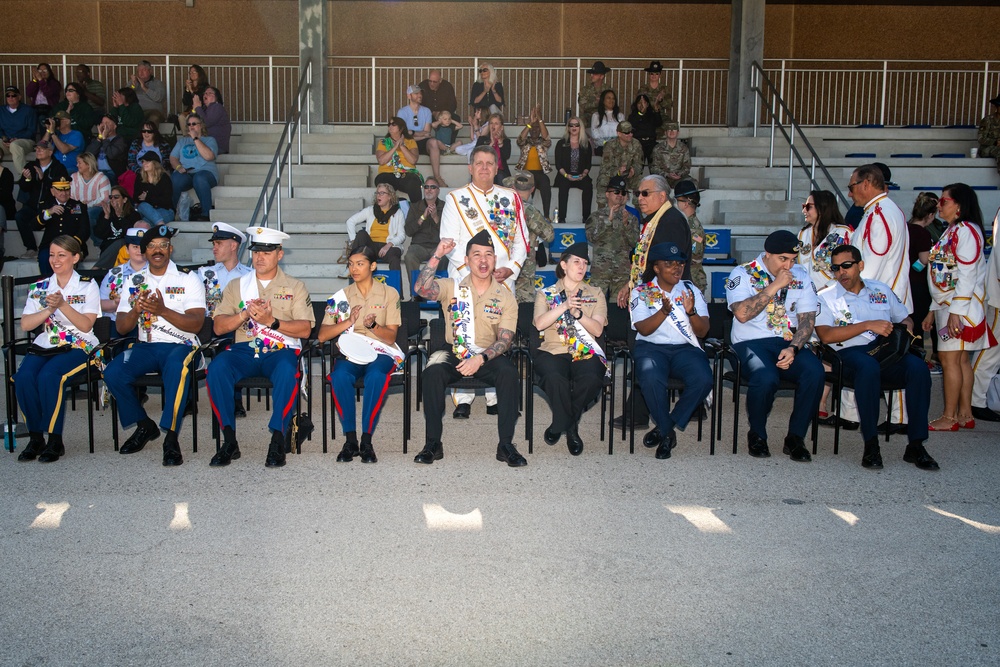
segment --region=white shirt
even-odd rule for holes
[[[736,343],[765,338],[778,337],[791,340],[792,334],[791,329],[797,326],[798,312],[817,312],[818,302],[815,287],[805,268],[797,264],[792,266],[793,280],[788,286],[783,299],[780,292],[762,312],[745,323],[734,318],[731,336],[732,343]],[[732,270],[726,284],[727,302],[731,310],[734,304],[756,295],[772,282],[774,278],[763,263],[763,253],[750,263],[738,266]]]
[[[866,204],[862,220],[850,240],[851,244],[860,248],[865,265],[861,275],[864,280],[873,279],[888,285],[908,309],[912,310],[912,299],[909,281],[909,237],[905,216],[896,204],[883,192]]]
[[[81,277],[75,270],[65,287],[59,287],[55,276],[29,285],[27,299],[21,316],[36,314],[46,309],[44,302],[49,293],[60,292],[67,303],[80,313],[100,315],[100,292],[96,283],[90,277]],[[60,340],[65,341],[67,336],[71,338],[78,337],[92,345],[97,345],[98,341],[92,330],[83,332],[76,328],[59,309],[49,316],[44,326],[45,330],[34,339],[33,343],[44,348],[52,348],[60,345]]]
[[[863,280],[861,289],[858,294],[848,291],[838,281],[819,291],[817,296],[822,304],[816,320],[817,326],[845,326],[873,320],[881,320],[899,323],[909,315],[909,311],[887,285],[875,280]],[[843,342],[834,344],[834,347],[842,348],[867,345],[876,339],[877,335],[870,331],[866,331]]]
[[[684,309],[683,300],[686,293],[690,290],[694,296],[695,311],[698,315],[708,317],[707,305],[699,289],[690,281],[680,280],[667,296],[673,303],[673,311],[687,335],[682,334],[669,315],[651,335],[637,333],[636,340],[642,340],[656,344],[688,344],[697,337],[690,326],[689,317]],[[649,282],[641,284],[632,290],[630,296],[630,308],[631,328],[635,330],[635,324],[647,319],[660,309],[662,305],[663,293],[655,278]]]
[[[985,284],[985,293],[988,304],[994,308],[1000,309],[1000,253],[994,248],[987,261],[987,276]],[[1000,213],[994,220],[992,238],[996,241],[1000,225]]]
[[[145,284],[152,293],[158,290],[162,293],[164,305],[171,310],[180,313],[185,313],[189,310],[199,308],[206,309],[205,288],[198,274],[188,270],[180,271],[174,262],[170,261],[163,276],[157,276],[150,274],[148,265],[142,270],[133,274],[128,281],[117,310],[119,313],[131,311],[139,285]],[[151,323],[149,340],[144,331],[140,317],[139,342],[155,342],[178,343],[193,345],[199,344],[197,334],[182,331],[163,318],[157,318]]]

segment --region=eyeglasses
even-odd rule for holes
[[[480,68],[479,71],[479,73],[485,73],[489,72],[489,69],[487,68]]]
[[[120,195],[110,195],[109,199],[110,198],[112,200],[120,200],[124,198]]]
[[[172,244],[168,241],[161,242],[152,242],[147,244],[147,250],[153,249],[157,250],[161,250],[169,248]]]
[[[581,126],[580,123],[571,123],[567,126],[573,128],[574,127],[578,128]]]
[[[650,196],[650,194],[664,191],[650,190],[636,190],[634,193],[636,197],[642,197],[644,198]]]
[[[389,193],[385,191],[376,191],[375,195],[378,196],[389,196]]]
[[[431,184],[427,184],[429,185],[423,185],[423,189],[426,190],[435,190],[439,189],[439,186]]]
[[[7,99],[16,98],[20,96],[16,93],[10,93],[6,94],[6,96]]]
[[[850,260],[839,264],[830,263],[831,272],[836,273],[842,270],[848,270],[860,262],[854,260]]]
[[[847,187],[848,191],[851,191],[855,186],[859,185],[865,181],[856,181],[858,182],[849,183]]]
[[[145,134],[146,133],[152,134],[154,131],[151,129],[145,129],[141,130],[141,133]]]
[[[812,203],[805,203],[801,205],[802,210],[809,211],[807,210],[812,210],[816,206]]]

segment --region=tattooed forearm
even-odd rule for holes
[[[742,323],[750,321],[762,312],[770,302],[772,297],[766,290],[733,305],[732,310],[736,319]]]
[[[439,300],[440,289],[435,276],[438,262],[432,257],[421,271],[414,286],[414,292],[424,298],[433,301]],[[432,261],[435,266],[430,266]]]
[[[799,313],[798,318],[797,330],[792,339],[790,344],[800,350],[810,339],[814,330],[816,315],[814,312],[807,312],[805,313]]]
[[[490,360],[494,359],[503,354],[510,349],[514,338],[514,332],[506,329],[499,329],[498,336],[498,340],[487,349],[487,356]]]

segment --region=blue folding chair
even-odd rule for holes
[[[704,252],[703,265],[736,265],[735,258],[731,257],[731,245],[732,241],[731,230],[721,228],[705,229]]]

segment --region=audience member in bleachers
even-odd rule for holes
[[[120,248],[116,262],[116,265],[121,265],[129,261],[130,257],[130,249],[126,244]],[[151,225],[145,220],[139,219],[132,227],[136,229],[146,230],[151,229]],[[143,256],[145,255],[144,249],[142,252]]]
[[[95,115],[93,108],[83,97],[82,92],[86,90],[83,85],[76,82],[70,82],[65,88],[65,98],[53,107],[53,113],[63,111],[69,114],[71,122],[71,129],[79,131],[83,137],[85,146],[92,139],[92,128],[96,123],[99,117]]]
[[[407,276],[411,275],[413,271],[419,269],[430,257],[440,240],[440,221],[444,203],[440,198],[440,185],[432,176],[423,183],[423,198],[411,205],[406,217],[404,228],[405,234],[410,237],[410,244],[403,258]]]
[[[75,67],[76,81],[82,86],[81,93],[82,98],[93,108],[96,117],[99,117],[105,113],[107,101],[107,92],[103,83],[92,78],[90,66],[84,64],[80,64]]]
[[[434,135],[432,125],[434,120],[431,110],[421,104],[422,98],[422,92],[419,86],[412,85],[407,88],[408,103],[397,111],[397,116],[403,120],[416,142],[419,154],[428,155],[434,176],[443,187],[448,187],[440,175],[440,155],[446,148]]]
[[[606,297],[601,289],[584,281],[590,263],[587,242],[577,242],[563,251],[555,269],[558,280],[554,285],[537,291],[534,300],[533,324],[543,337],[533,362],[542,390],[551,409],[552,419],[542,436],[547,444],[555,445],[564,433],[569,453],[574,456],[582,454],[584,443],[579,432],[579,423],[588,406],[594,404],[603,386],[608,361],[598,341],[608,323]]]
[[[132,183],[126,183],[124,176],[128,169],[128,155],[129,143],[117,133],[117,118],[110,114],[105,114],[100,121],[98,128],[99,132],[97,137],[93,139],[87,147],[87,151],[96,156],[99,170],[106,175],[113,184],[118,184],[121,180],[127,191],[132,192]]]
[[[33,341],[31,350],[25,355],[13,379],[18,406],[24,415],[29,434],[28,444],[18,457],[19,461],[55,462],[65,453],[62,435],[65,404],[62,394],[65,380],[86,367],[88,354],[99,343],[92,329],[100,311],[99,287],[91,278],[80,276],[75,270],[82,257],[79,239],[63,235],[52,239],[49,274],[51,278],[28,285],[28,294],[20,323],[22,330],[29,334],[37,327],[44,329]],[[55,348],[62,348],[58,354]]]
[[[197,113],[195,97],[203,98],[206,88],[210,85],[207,74],[203,68],[196,64],[192,64],[189,68],[188,76],[185,80],[185,88],[182,96],[181,109],[178,115],[178,119],[181,123],[185,120],[187,115],[193,111]]]
[[[363,244],[356,244],[349,253],[348,271],[353,282],[342,290],[330,297],[318,336],[321,343],[338,337],[345,357],[335,359],[329,378],[336,409],[346,440],[336,460],[349,463],[357,455],[364,464],[378,462],[372,441],[389,386],[389,377],[401,364],[404,355],[396,344],[397,332],[401,324],[400,294],[392,287],[373,279],[378,259],[373,249]],[[361,438],[359,444],[356,409],[355,384],[362,377],[364,386]],[[346,353],[349,338],[371,353],[371,360],[356,360]]]
[[[138,176],[142,171],[142,164],[139,158],[143,155],[151,152],[158,155],[165,168],[169,168],[170,147],[167,141],[162,137],[156,124],[145,120],[139,137],[132,141],[128,151],[128,168]]]
[[[142,164],[142,171],[136,183],[134,199],[138,213],[154,226],[174,221],[174,211],[172,205],[172,181],[163,168],[159,155],[153,151],[148,151],[139,158]]]
[[[753,262],[733,268],[726,285],[727,302],[734,316],[731,339],[749,383],[746,404],[749,425],[748,452],[753,457],[765,458],[770,456],[766,426],[781,379],[798,383],[782,451],[794,461],[806,462],[812,459],[804,444],[804,438],[818,409],[824,386],[825,374],[821,361],[805,347],[813,334],[816,315],[819,308],[815,289],[805,269],[796,264],[799,242],[792,232],[781,230],[768,235],[762,252]]]
[[[931,302],[928,280],[929,252],[940,237],[934,238],[929,229],[929,225],[936,220],[938,198],[934,193],[925,192],[918,195],[914,203],[911,218],[907,224],[909,243],[908,259],[910,263],[909,278],[913,302],[912,309],[912,320],[917,323],[922,323],[929,311]],[[919,326],[916,332],[918,345],[923,348],[923,337]],[[937,336],[932,331],[931,338],[935,354],[937,349]]]
[[[103,279],[100,292],[102,313],[115,321],[119,304],[123,295],[128,293],[128,289],[132,284],[130,279],[132,275],[145,268],[147,263],[140,241],[149,225],[143,221],[138,221],[135,226],[125,230],[119,242],[126,253],[126,260],[111,267],[102,266],[98,268],[108,268],[108,272]]]
[[[625,116],[620,110],[615,92],[609,89],[602,92],[599,103],[599,109],[590,116],[590,137],[595,155],[602,156],[604,145],[616,137],[618,124],[625,120]]]
[[[69,174],[63,165],[53,159],[54,152],[50,142],[42,140],[34,148],[36,159],[28,162],[22,170],[18,181],[19,191],[18,199],[22,202],[22,208],[14,215],[22,243],[26,249],[21,258],[29,259],[37,257],[38,247],[32,231],[43,229],[37,222],[37,216],[47,205],[54,182],[64,180],[68,182]]]
[[[55,150],[54,158],[66,168],[69,174],[73,174],[77,169],[76,158],[84,149],[83,135],[77,130],[71,129],[71,118],[66,111],[55,112],[52,118],[46,120],[46,130],[43,138],[51,142]]]
[[[99,209],[100,214],[92,229],[91,237],[99,247],[100,254],[94,266],[98,269],[109,269],[119,263],[119,252],[125,244],[126,233],[136,225],[141,219],[139,213],[135,211],[129,196],[122,186],[116,185],[111,188],[109,198]]]
[[[991,157],[996,159],[998,173],[1000,173],[1000,94],[990,100],[991,112],[981,120],[978,126],[979,157]]]
[[[689,177],[691,169],[691,160],[690,151],[686,142],[679,140],[679,124],[673,121],[667,121],[663,126],[666,134],[665,138],[656,145],[653,152],[653,162],[650,172],[662,175],[672,188],[681,180]]]
[[[640,86],[636,94],[645,93],[652,103],[653,109],[659,113],[664,124],[674,120],[674,101],[671,94],[667,91],[662,79],[663,66],[659,61],[652,61],[644,71],[648,73],[648,81]],[[666,128],[662,126],[659,136],[665,136]]]
[[[37,114],[29,105],[21,103],[21,97],[20,90],[15,86],[7,86],[5,90],[6,106],[0,114],[0,140],[3,149],[0,153],[0,160],[4,153],[10,154],[13,164],[15,173],[20,173],[30,158],[30,153],[34,147],[38,124]]]
[[[487,124],[489,132],[478,138],[476,142],[476,146],[490,146],[495,154],[497,162],[497,172],[494,180],[495,184],[500,185],[505,177],[510,176],[510,166],[509,162],[511,151],[511,142],[506,135],[503,116],[498,113],[492,113],[489,118]]]
[[[677,207],[686,217],[691,231],[690,262],[691,281],[705,294],[708,288],[707,277],[703,265],[705,246],[705,230],[697,215],[697,210],[700,205],[700,194],[705,189],[699,189],[692,180],[682,180],[675,185],[674,192],[675,203]]]
[[[582,87],[578,97],[578,104],[580,116],[589,120],[599,109],[600,98],[602,93],[606,88],[604,81],[607,73],[611,71],[602,61],[595,61],[594,65],[586,71],[590,76],[590,82]]]
[[[53,182],[49,197],[34,221],[33,229],[43,229],[43,234],[38,246],[38,263],[41,275],[50,275],[52,270],[49,264],[49,246],[56,237],[63,235],[73,236],[79,241],[82,254],[86,256],[86,243],[90,236],[90,223],[86,205],[70,197],[71,182],[66,178]],[[31,237],[31,244],[25,247],[33,248],[35,244],[31,230],[22,230],[22,240],[26,240],[24,231]]]
[[[539,192],[542,202],[542,208],[546,218],[550,216],[551,196],[551,186],[548,175],[552,170],[548,157],[548,151],[552,144],[547,127],[541,117],[540,105],[536,105],[531,111],[528,122],[517,138],[516,142],[520,150],[520,155],[515,169],[528,171],[534,176],[534,186]]]
[[[502,181],[504,186],[513,188],[522,201],[526,228],[528,235],[526,256],[515,284],[515,295],[518,303],[533,303],[535,299],[535,274],[537,267],[536,253],[541,246],[542,252],[554,240],[553,226],[531,202],[532,196],[535,189],[535,177],[528,171],[519,171]]]
[[[687,258],[681,248],[671,243],[654,245],[648,253],[648,267],[641,278],[643,282],[631,291],[629,307],[632,328],[637,332],[634,348],[636,378],[651,407],[651,414],[657,426],[643,438],[644,447],[657,447],[655,454],[656,459],[668,459],[677,443],[676,429],[684,430],[712,389],[713,377],[707,358],[698,339],[706,336],[709,328],[708,308],[702,294],[692,282],[681,279]],[[672,403],[668,383],[670,379],[683,380],[684,388],[676,402]]]
[[[831,192],[815,190],[810,193],[802,207],[805,224],[798,233],[800,248],[799,262],[809,273],[813,283],[817,289],[821,289],[835,279],[830,266],[830,252],[839,246],[849,242],[852,230],[844,224],[835,195]]]
[[[134,89],[140,105],[143,110],[145,118],[157,124],[164,122],[166,115],[166,87],[164,83],[153,76],[152,65],[148,60],[143,60],[138,63],[136,71],[130,78],[131,89]]]
[[[417,84],[423,93],[422,103],[435,114],[446,111],[453,115],[458,112],[458,103],[453,85],[448,80],[443,80],[441,70],[433,69],[428,72],[428,78]]]
[[[194,112],[204,120],[207,134],[217,140],[220,154],[229,154],[232,126],[228,112],[223,103],[218,89],[207,85],[201,96],[194,95]]]
[[[62,98],[62,85],[54,75],[48,63],[40,63],[35,70],[35,74],[26,87],[26,100],[35,110],[39,118],[44,118],[49,116],[53,108]]]
[[[631,257],[639,236],[639,226],[638,219],[628,211],[625,205],[630,193],[624,177],[616,176],[610,179],[605,192],[606,205],[590,215],[585,221],[587,241],[593,246],[593,261],[590,268],[591,273],[589,283],[615,300],[621,288],[628,292],[627,284],[632,262]]]
[[[627,120],[619,123],[616,129],[616,138],[607,142],[604,146],[602,162],[597,181],[597,200],[598,206],[604,206],[606,202],[604,194],[611,177],[616,175],[625,177],[630,190],[638,186],[642,178],[644,158],[641,145],[633,136],[633,128]]]
[[[986,281],[988,266],[984,253],[984,239],[982,214],[975,191],[963,182],[946,185],[939,200],[940,217],[949,225],[941,239],[933,246],[929,254],[929,284],[932,301],[931,311],[923,321],[923,331],[938,332],[938,355],[942,366],[944,391],[944,414],[929,425],[931,431],[957,431],[961,428],[970,429],[975,427],[971,404],[974,378],[969,352],[985,349],[997,345],[991,326],[986,320]]]
[[[972,363],[974,378],[972,394],[972,416],[977,420],[994,422],[1000,421],[1000,414],[987,406],[987,391],[992,380],[1000,368],[1000,345],[995,345],[987,349],[977,351],[973,356]],[[995,251],[995,247],[988,260],[985,288],[986,304],[986,322],[994,337],[1000,341],[1000,252]],[[993,220],[992,238],[997,239],[1000,232],[1000,215]]]
[[[372,206],[365,208],[351,216],[346,223],[347,235],[352,247],[364,246],[371,248],[380,261],[386,262],[390,270],[400,270],[402,247],[406,239],[405,228],[405,215],[400,209],[395,190],[388,183],[380,183],[375,190],[375,200]]]
[[[16,213],[16,205],[13,193],[13,189],[15,181],[13,172],[0,163],[0,212],[4,217],[3,221],[9,220],[14,221]],[[6,229],[6,225],[0,225],[0,235]],[[3,243],[0,239],[0,248],[3,248]]]
[[[659,113],[652,106],[648,96],[644,93],[640,93],[636,97],[632,105],[628,120],[633,129],[633,137],[641,144],[645,161],[652,169],[652,154],[657,142],[658,134],[662,124],[662,119]]]
[[[193,187],[201,205],[202,215],[195,217],[199,221],[210,221],[210,212],[213,206],[212,190],[218,183],[218,170],[215,162],[218,150],[218,144],[214,138],[205,134],[205,128],[201,117],[196,114],[190,114],[186,122],[187,134],[179,137],[170,155],[170,160],[173,170],[171,177],[173,188],[172,207],[175,211],[182,193]]]
[[[819,292],[818,297],[822,305],[816,317],[816,333],[822,342],[836,350],[843,364],[845,379],[853,381],[864,446],[862,466],[873,469],[883,468],[877,429],[882,392],[880,388],[882,381],[900,382],[906,386],[907,411],[909,418],[907,433],[909,443],[902,458],[924,470],[938,470],[938,465],[922,446],[928,435],[927,420],[930,400],[931,380],[928,368],[919,357],[907,353],[893,364],[880,367],[880,362],[869,353],[882,342],[876,338],[889,335],[897,323],[903,324],[911,331],[915,328],[906,308],[886,284],[871,279],[861,280],[863,264],[860,251],[853,245],[843,245],[833,249],[831,259],[837,279]]]
[[[589,174],[591,168],[593,151],[585,131],[584,123],[580,117],[571,116],[567,123],[564,137],[557,142],[555,150],[555,164],[557,171],[555,185],[558,190],[558,223],[565,223],[566,219],[569,191],[572,188],[580,189],[583,217],[584,222],[590,217],[593,197],[593,182]]]
[[[97,169],[97,161],[93,154],[84,151],[77,158],[77,171],[71,176],[71,198],[86,205],[91,229],[93,229],[100,215],[103,205],[108,202],[111,191],[111,184],[107,177]]]
[[[383,183],[390,185],[393,191],[401,191],[406,194],[411,204],[420,201],[422,176],[415,166],[419,157],[417,145],[403,120],[397,116],[390,119],[386,135],[376,144],[376,156],[379,166],[374,182],[376,186]]]
[[[505,104],[504,89],[502,83],[498,81],[495,71],[492,65],[488,63],[481,63],[478,70],[478,80],[473,84],[470,94],[470,124],[471,116],[475,109],[480,109],[491,114],[497,114],[501,113]]]
[[[144,120],[144,113],[137,96],[136,90],[130,87],[123,87],[112,93],[112,106],[109,113],[116,121],[118,134],[128,143],[139,137]]]
[[[458,133],[464,126],[448,111],[442,111],[437,113],[436,117],[431,125],[435,138],[441,143],[441,149],[444,153],[455,152],[455,149],[463,145],[462,141],[458,139]]]

